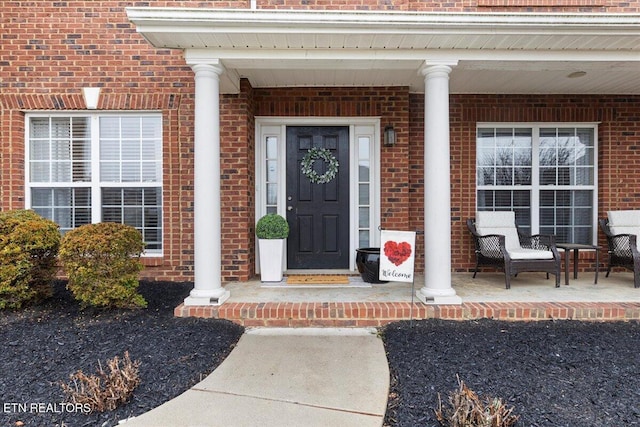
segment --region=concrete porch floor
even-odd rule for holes
[[[498,272],[480,272],[474,280],[471,273],[453,273],[452,286],[462,301],[462,305],[442,305],[424,304],[416,298],[412,300],[411,283],[390,282],[385,284],[373,284],[369,287],[339,288],[282,288],[266,287],[257,279],[246,282],[230,283],[223,286],[232,293],[230,299],[220,306],[179,306],[174,310],[177,317],[201,317],[226,319],[245,326],[302,327],[320,326],[341,327],[363,327],[380,326],[400,320],[435,318],[457,320],[488,318],[504,320],[536,320],[559,319],[590,320],[640,320],[640,288],[634,288],[632,274],[627,272],[614,272],[607,279],[602,271],[594,285],[594,272],[582,272],[566,286],[563,272],[560,288],[555,288],[553,275],[548,281],[544,273],[522,273],[512,279],[511,289],[505,289],[504,275]],[[422,288],[424,277],[416,277],[415,290]]]

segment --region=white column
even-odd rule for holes
[[[427,61],[421,70],[425,80],[424,157],[424,229],[425,251],[425,282],[423,287],[415,292],[417,296],[423,303],[445,304],[461,304],[461,300],[451,285],[451,218],[450,171],[449,74],[457,62],[433,62]]]
[[[222,287],[221,272],[221,251],[220,144],[220,100],[219,77],[225,70],[217,60],[211,60],[203,63],[190,63],[195,74],[195,109],[194,132],[194,288],[184,302],[185,305],[220,305],[230,296],[229,292]]]

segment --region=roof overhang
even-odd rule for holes
[[[226,70],[221,89],[224,93],[237,91],[239,78],[247,77],[255,87],[300,86],[409,86],[412,91],[423,92],[423,79],[419,72],[425,61],[458,62],[451,75],[451,93],[571,93],[594,94],[640,94],[640,14],[429,13],[421,12],[216,9],[160,8],[127,8],[127,14],[139,32],[156,48],[184,49],[188,58],[218,58]]]

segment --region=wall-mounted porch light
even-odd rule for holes
[[[396,133],[393,127],[389,125],[385,127],[384,132],[384,146],[391,147],[395,146],[396,140]]]

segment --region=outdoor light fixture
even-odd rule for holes
[[[393,127],[389,125],[385,127],[384,132],[384,145],[388,147],[392,147],[395,145],[396,141],[396,133]]]

